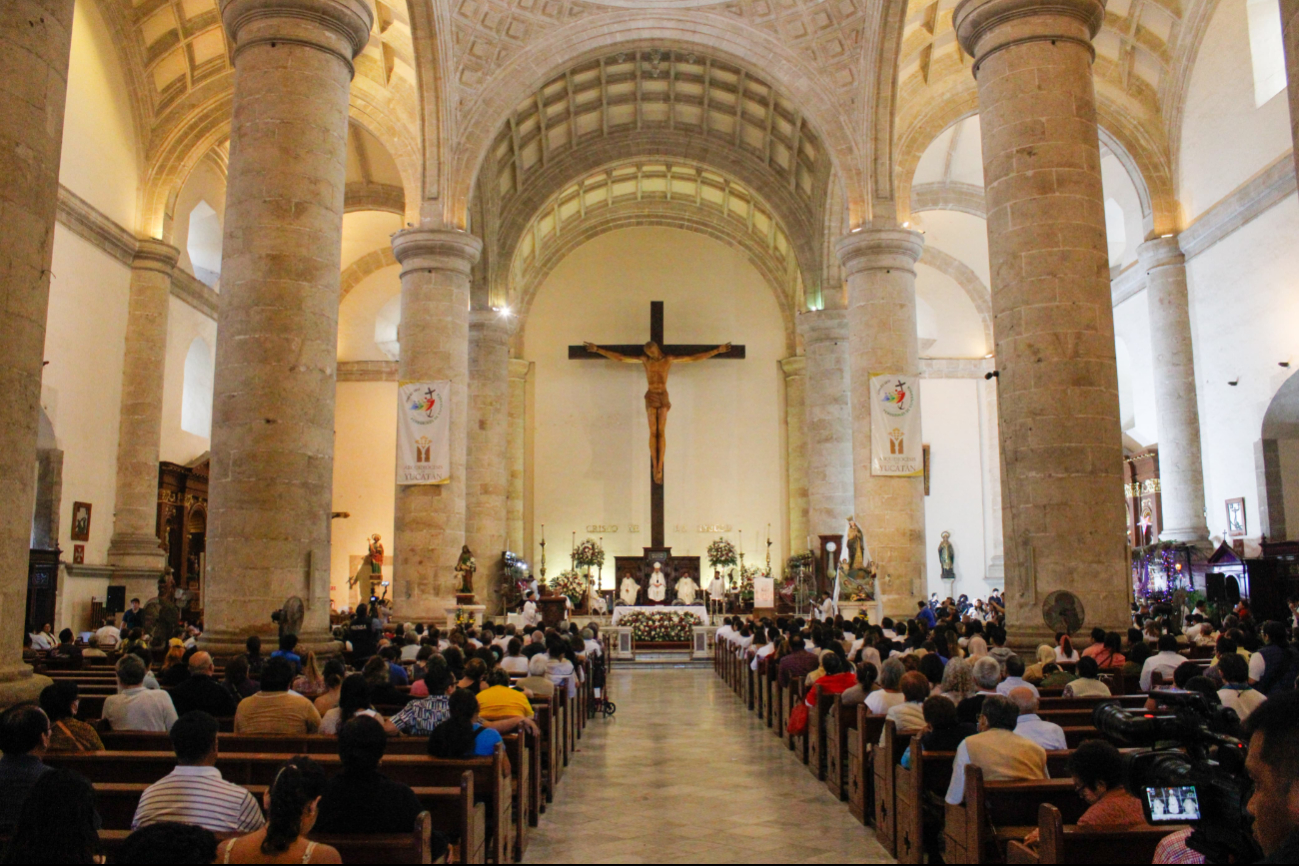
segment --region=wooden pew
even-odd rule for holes
[[[892,857],[897,855],[895,784],[897,769],[906,742],[898,735],[894,721],[885,720],[880,742],[871,748],[871,771],[873,780],[874,826],[877,839]]]
[[[841,801],[846,800],[848,795],[848,772],[846,764],[848,753],[848,739],[850,732],[856,729],[857,717],[854,707],[844,708],[841,695],[832,695],[829,709],[825,721],[825,779],[828,789]]]
[[[1118,831],[1101,831],[1065,825],[1060,810],[1049,803],[1042,803],[1039,808],[1038,826],[1040,841],[1036,849],[1031,849],[1017,841],[1010,841],[1007,850],[1007,864],[1074,864],[1107,863],[1151,863],[1158,845],[1166,836],[1186,828],[1181,826],[1144,827]]]
[[[380,769],[387,777],[414,787],[448,787],[458,785],[465,770],[473,773],[475,797],[487,804],[486,832],[488,841],[488,860],[501,864],[517,857],[518,836],[512,820],[514,783],[508,772],[509,763],[503,744],[492,757],[457,760],[441,760],[419,755],[386,755]],[[105,752],[51,753],[44,757],[48,765],[76,770],[95,783],[108,782],[149,784],[168,774],[176,763],[172,752]],[[269,785],[283,764],[293,753],[227,753],[218,756],[217,765],[226,780],[241,785]],[[313,756],[329,776],[340,770],[341,763],[336,755],[318,754]]]
[[[873,750],[882,733],[885,719],[884,715],[871,715],[863,703],[856,708],[857,721],[855,729],[851,730],[848,737],[848,800],[850,814],[864,825],[873,825],[875,820],[875,799],[873,765]]]
[[[812,686],[813,703],[809,710],[807,737],[807,765],[814,778],[823,782],[827,777],[827,722],[834,698],[839,696],[824,693],[818,683]]]
[[[1021,840],[1034,828],[1039,804],[1049,803],[1059,808],[1070,823],[1075,823],[1085,810],[1085,805],[1077,793],[1071,778],[1056,778],[1043,781],[1011,782],[984,782],[982,769],[972,765],[965,769],[965,802],[959,806],[947,805],[944,830],[945,860],[950,863],[967,863],[1004,862],[1007,844],[1013,840]]]

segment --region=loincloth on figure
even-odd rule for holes
[[[657,409],[670,410],[671,406],[667,390],[661,391],[648,390],[645,394],[645,403],[647,409]]]

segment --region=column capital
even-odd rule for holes
[[[232,60],[237,60],[240,53],[252,46],[270,43],[306,45],[337,55],[350,69],[353,59],[367,46],[373,24],[373,13],[367,0],[220,0],[221,14],[225,29],[233,45]]]
[[[783,359],[779,362],[783,372],[787,380],[805,375],[806,371],[807,361],[806,356],[802,355],[798,355]]]
[[[804,345],[808,347],[830,342],[847,342],[849,335],[847,310],[828,309],[800,313],[797,318],[797,328],[804,341]]]
[[[1185,257],[1180,247],[1180,241],[1178,235],[1171,235],[1146,241],[1137,247],[1138,262],[1141,268],[1148,273],[1157,269],[1170,266],[1185,266]]]
[[[402,266],[402,276],[418,270],[439,271],[451,271],[467,277],[478,260],[483,247],[482,240],[464,231],[428,228],[409,228],[398,232],[392,236],[393,255]]]
[[[523,359],[511,358],[508,363],[509,373],[509,379],[521,381],[526,380],[533,366],[533,362]]]
[[[844,236],[835,243],[835,251],[847,279],[870,270],[900,270],[914,273],[914,267],[923,250],[925,237],[915,230],[900,228],[879,228],[863,227]]]
[[[961,48],[974,59],[973,72],[976,77],[983,61],[993,53],[1025,42],[1060,41],[1073,42],[1084,46],[1094,61],[1095,53],[1091,41],[1099,31],[1104,19],[1106,0],[962,0],[954,10],[953,24]]]
[[[136,253],[132,261],[132,268],[138,270],[151,270],[170,276],[178,262],[180,251],[175,247],[160,240],[149,238],[138,240]]]

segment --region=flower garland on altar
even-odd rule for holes
[[[739,559],[734,545],[724,538],[719,538],[710,544],[707,550],[707,555],[710,566],[715,568],[735,566]]]
[[[575,570],[565,570],[546,582],[547,588],[553,592],[568,597],[574,606],[579,606],[587,590],[587,580]]]
[[[693,638],[693,628],[703,624],[699,616],[689,612],[672,612],[634,611],[620,617],[617,625],[631,627],[634,640],[645,642],[690,642]]]
[[[605,553],[600,543],[587,537],[574,551],[574,564],[580,567],[602,567],[605,560]]]

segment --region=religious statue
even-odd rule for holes
[[[381,542],[381,535],[375,534],[370,537],[369,550],[369,558],[371,575],[373,580],[381,580],[382,568],[384,561],[384,548]]]
[[[711,350],[688,356],[674,356],[665,354],[656,342],[650,341],[645,344],[643,357],[635,357],[604,349],[590,342],[584,344],[586,350],[623,363],[641,363],[647,373],[648,389],[645,395],[645,401],[650,433],[650,445],[654,484],[662,485],[664,460],[666,448],[666,422],[671,406],[666,385],[672,363],[689,363],[706,360],[731,351],[732,345],[728,343]]]
[[[650,577],[648,585],[647,595],[650,600],[656,603],[661,603],[666,600],[667,590],[667,583],[662,571],[660,563],[655,562],[653,566],[653,571]]]
[[[856,578],[858,570],[866,570],[867,564],[865,557],[865,543],[862,531],[851,516],[847,518],[848,527],[845,536],[846,557],[848,565],[848,574]]]
[[[468,546],[464,545],[458,562],[454,571],[460,576],[461,582],[460,594],[472,595],[474,591],[473,586],[473,577],[476,570],[476,562]]]
[[[143,631],[150,636],[152,646],[166,646],[171,638],[179,636],[180,628],[180,608],[175,600],[176,590],[171,568],[168,566],[157,582],[157,596],[149,600],[143,607]]]
[[[941,542],[938,548],[939,563],[941,568],[941,580],[955,580],[956,574],[954,570],[955,558],[955,551],[950,539],[951,533],[944,531],[941,535]]]
[[[626,572],[620,584],[619,597],[624,605],[632,606],[636,605],[637,600],[639,593],[639,585],[633,577],[631,572]]]
[[[675,587],[675,594],[677,598],[683,605],[690,606],[695,604],[698,590],[698,586],[692,578],[690,572],[686,572],[681,579],[678,580]]]

